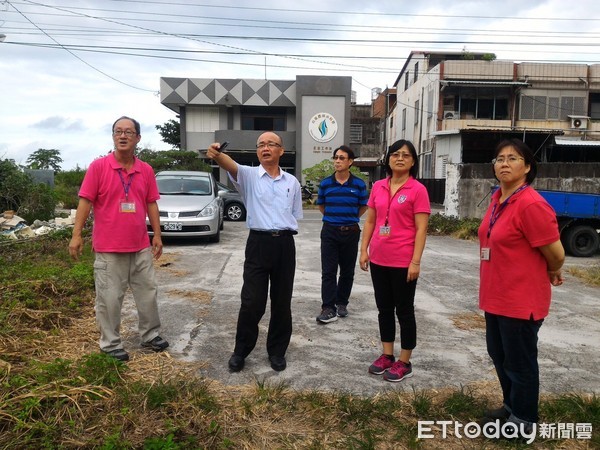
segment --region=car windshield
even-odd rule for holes
[[[209,178],[199,177],[169,176],[156,178],[160,195],[211,195],[212,193],[211,184]]]

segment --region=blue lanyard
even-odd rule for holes
[[[125,198],[127,201],[128,197],[128,193],[132,183],[133,177],[135,173],[135,172],[128,176],[129,180],[127,183],[126,183],[124,178],[122,174],[122,169],[118,169],[118,173],[121,180],[122,185],[124,189],[125,194]]]
[[[496,222],[503,211],[508,204],[512,196],[524,189],[528,187],[528,183],[525,183],[512,193],[509,196],[505,201],[501,203],[497,213],[496,212],[497,206],[498,208],[499,203],[494,204],[492,211],[490,215],[489,226],[487,233],[487,237],[489,238],[493,227]]]

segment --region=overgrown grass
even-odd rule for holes
[[[462,239],[477,239],[477,233],[481,220],[471,218],[463,219],[459,219],[453,216],[448,216],[437,213],[430,216],[428,226],[428,234],[435,235],[448,235]]]
[[[55,235],[46,239],[0,247],[0,449],[38,448],[163,449],[251,449],[262,448],[345,449],[515,448],[520,445],[481,438],[471,441],[456,439],[418,439],[418,420],[477,421],[485,408],[498,406],[498,393],[466,385],[459,389],[392,391],[373,396],[358,396],[346,392],[294,391],[284,383],[270,383],[259,379],[253,386],[225,387],[216,381],[201,378],[189,363],[172,360],[163,354],[137,355],[126,365],[97,351],[93,315],[93,295],[92,258],[88,245],[80,263],[70,261],[67,254],[68,236]],[[600,399],[595,395],[568,393],[544,398],[541,403],[541,421],[551,423],[590,423],[594,431],[591,440],[538,439],[532,448],[600,448]]]

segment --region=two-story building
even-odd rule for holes
[[[229,142],[228,153],[240,164],[257,165],[256,142],[259,135],[265,131],[274,131],[282,137],[285,149],[281,162],[281,167],[301,180],[301,171],[331,157],[332,151],[337,147],[350,141],[351,106],[352,100],[351,77],[331,76],[298,76],[293,80],[225,79],[160,78],[161,103],[178,114],[181,128],[181,148],[202,153],[213,142]],[[214,172],[217,179],[225,181],[227,176],[214,164]]]
[[[396,97],[395,107],[389,114],[390,137],[412,140],[420,156],[420,177],[426,179],[446,179],[444,202],[447,213],[460,216],[473,214],[473,207],[462,208],[468,202],[460,196],[460,178],[464,176],[464,165],[488,163],[491,159],[494,147],[503,138],[516,137],[525,141],[537,154],[540,162],[600,162],[600,65],[497,61],[493,54],[412,51],[395,81]],[[475,200],[482,196],[471,191],[469,195]]]

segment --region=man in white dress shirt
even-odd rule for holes
[[[228,362],[229,368],[233,373],[243,369],[246,358],[255,347],[259,332],[258,324],[265,312],[269,292],[271,299],[271,314],[267,338],[267,350],[271,367],[278,372],[286,368],[285,355],[292,335],[291,301],[295,271],[295,244],[293,236],[298,233],[298,220],[303,217],[300,184],[296,178],[282,170],[278,163],[284,152],[282,138],[273,132],[265,132],[259,136],[256,147],[260,166],[252,167],[238,164],[227,154],[220,152],[220,143],[214,143],[207,149],[207,156],[228,172],[230,178],[243,197],[247,210],[246,225],[250,230],[246,244],[241,303],[238,319],[234,352]]]

